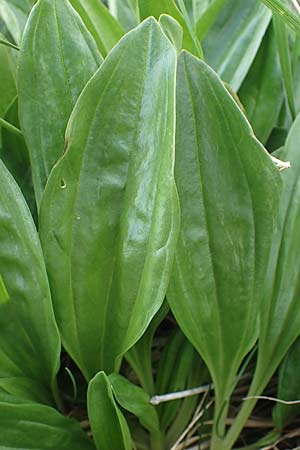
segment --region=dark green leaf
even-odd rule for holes
[[[111,374],[108,379],[111,383],[113,392],[117,402],[119,403],[121,407],[135,415],[139,420],[142,426],[146,428],[150,432],[154,434],[160,434],[160,429],[158,416],[154,406],[150,404],[150,396],[141,388],[133,384],[121,375],[115,374]]]
[[[0,164],[0,271],[10,299],[9,303],[0,305],[1,324],[0,329],[0,379],[14,377],[29,378],[40,387],[43,397],[45,389],[49,389],[52,385],[59,366],[60,342],[51,304],[50,292],[43,257],[37,233],[27,206],[21,193],[15,182],[1,161]]]
[[[123,450],[132,450],[130,432],[128,426],[124,417],[118,407],[114,399],[111,384],[109,379],[104,372],[100,372],[93,378],[89,384],[88,393],[88,414],[94,439],[98,450],[110,450],[114,449]]]
[[[0,403],[0,448],[4,450],[67,450],[92,450],[96,448],[80,428],[79,424],[61,415],[53,409],[45,406],[37,405],[18,405],[6,403]]]
[[[86,83],[100,65],[101,58],[94,41],[78,15],[66,0],[39,0],[30,15],[23,38],[18,67],[18,86],[20,123],[29,151],[32,169],[34,188],[38,206],[40,203],[43,191],[52,166],[63,152],[65,128],[71,112],[78,97]]]
[[[163,302],[169,278],[178,231],[178,207],[173,175],[174,153],[174,117],[176,53],[156,21],[149,19],[124,37],[108,56],[103,65],[87,86],[76,105],[67,130],[67,149],[63,157],[53,170],[48,183],[41,211],[41,233],[57,318],[65,346],[88,379],[102,368],[109,373],[118,370],[121,356],[140,338]]]

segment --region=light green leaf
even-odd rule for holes
[[[88,411],[89,419],[95,442],[98,450],[110,450],[114,449],[123,450],[132,450],[131,438],[129,429],[125,419],[114,400],[111,383],[109,379],[104,372],[100,372],[90,381],[88,389]]]
[[[277,122],[283,100],[282,83],[281,73],[276,46],[276,42],[273,29],[270,27],[264,38],[260,49],[249,72],[240,89],[238,94],[255,134],[261,142],[265,144]]]
[[[117,374],[111,374],[109,378],[115,398],[121,407],[135,415],[139,420],[142,426],[148,430],[151,433],[158,435],[160,434],[160,429],[158,416],[155,407],[150,404],[150,396],[141,388],[133,384],[128,380],[122,376]]]
[[[79,424],[61,415],[53,409],[45,406],[37,405],[17,405],[2,402],[0,405],[0,448],[4,450],[71,450],[95,450],[95,447],[80,428]]]
[[[110,10],[112,14],[122,25],[127,31],[133,28],[138,24],[139,20],[138,8],[137,4],[137,0],[108,0],[108,5]]]
[[[164,14],[162,14],[159,19],[159,23],[161,26],[164,32],[174,46],[178,54],[182,49],[183,41],[183,32],[182,28],[176,20],[172,17],[168,15]]]
[[[9,296],[11,301],[6,304],[0,305],[1,324],[0,329],[0,378],[21,377],[27,377],[40,386],[41,392],[53,386],[54,379],[59,367],[60,342],[51,304],[50,292],[43,257],[37,233],[28,208],[20,191],[12,177],[1,161],[0,164],[0,271]]]
[[[50,170],[56,161],[63,152],[65,128],[71,112],[78,97],[86,83],[100,65],[101,58],[93,39],[86,29],[82,21],[67,0],[40,0],[30,14],[23,38],[18,67],[18,75],[19,114],[21,127],[28,147],[32,167],[33,181],[37,203],[39,205]]]
[[[180,56],[177,78],[177,116],[175,177],[181,205],[181,229],[168,296],[169,303],[182,330],[198,351],[208,366],[215,386],[216,400],[216,418],[231,391],[240,364],[257,339],[257,313],[261,300],[261,287],[266,268],[271,239],[270,232],[275,224],[280,188],[280,176],[264,148],[256,139],[239,108],[215,73],[204,63],[185,52]]]
[[[95,40],[99,50],[104,57],[120,39],[124,35],[124,31],[117,19],[112,16],[107,8],[98,0],[70,0],[71,4],[80,15],[87,28]]]
[[[270,11],[261,4],[259,0],[228,0],[225,6],[221,11],[202,44],[205,60],[219,75],[225,82],[229,83],[234,90],[238,90],[248,71],[255,57],[270,21],[271,15]]]
[[[175,91],[176,52],[154,19],[149,19],[125,36],[108,56],[103,65],[88,84],[75,107],[67,131],[67,150],[52,172],[48,182],[41,210],[41,234],[57,319],[63,338],[64,345],[88,379],[103,368],[109,373],[118,369],[121,357],[142,335],[163,302],[169,278],[178,232],[178,207],[173,174],[174,157]]]
[[[15,50],[3,45],[0,45],[0,68],[1,66],[0,75],[0,87],[1,85],[0,94],[0,117],[4,117],[7,110],[10,104],[16,95],[16,83],[15,78],[16,66],[16,62],[14,58],[13,53]],[[0,33],[0,38],[3,37]]]
[[[279,371],[279,376],[277,394],[277,398],[286,401],[296,401],[300,402],[299,374],[300,372],[300,339],[299,336],[292,346],[284,359]],[[300,409],[300,403],[293,405],[286,405],[278,402],[273,410],[273,418],[277,429],[282,429],[295,417],[299,415]]]

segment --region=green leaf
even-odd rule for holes
[[[67,150],[52,172],[48,182],[41,210],[41,234],[57,319],[63,338],[64,345],[88,379],[103,368],[109,373],[119,368],[120,358],[142,335],[163,302],[169,278],[178,232],[178,207],[173,174],[174,156],[175,89],[176,53],[154,19],[149,19],[124,37],[108,56],[103,65],[87,86],[76,105],[67,130]]]
[[[239,108],[215,73],[204,63],[185,52],[180,56],[177,78],[177,116],[175,177],[181,205],[181,231],[175,257],[174,270],[169,289],[168,300],[178,322],[184,333],[199,352],[209,368],[215,388],[217,416],[232,388],[240,364],[257,339],[257,313],[261,300],[261,287],[266,268],[269,249],[271,242],[270,231],[275,224],[280,186],[280,176],[264,148],[256,139]]]
[[[299,401],[300,397],[299,379],[300,347],[300,337],[294,343],[287,354],[280,368],[277,395],[278,398],[285,401]],[[300,407],[300,403],[293,405],[286,405],[278,402],[273,410],[273,418],[277,429],[282,429],[295,417],[299,415]]]
[[[0,75],[0,87],[1,85],[0,94],[0,117],[4,117],[7,110],[10,104],[16,95],[16,80],[15,82],[16,63],[13,54],[16,50],[11,49],[6,46],[0,45],[0,68],[1,66]]]
[[[95,443],[98,450],[110,450],[114,449],[123,450],[132,450],[131,438],[129,429],[125,419],[114,400],[111,383],[109,379],[104,372],[100,372],[90,381],[88,389],[88,411],[89,419]]]
[[[168,15],[164,14],[162,14],[159,19],[159,23],[161,26],[164,32],[174,46],[178,54],[182,49],[183,41],[183,32],[182,28],[176,20],[172,17]]]
[[[125,355],[127,361],[135,372],[141,385],[146,392],[151,395],[155,395],[155,390],[153,377],[152,360],[152,348],[154,335],[158,327],[169,311],[168,303],[164,301],[163,305],[154,317],[143,335],[139,340]]]
[[[183,48],[184,48],[194,53],[194,52],[199,56],[203,56],[199,52],[198,48],[199,44],[198,42],[194,42],[196,38],[196,35],[194,38],[192,30],[189,27],[183,15],[176,5],[173,0],[160,0],[159,2],[155,0],[138,0],[139,11],[141,19],[144,19],[150,16],[153,16],[158,19],[162,14],[166,14],[173,17],[181,26],[183,30]]]
[[[275,33],[276,37],[277,45],[280,61],[282,75],[286,94],[287,100],[291,114],[292,118],[294,119],[296,113],[294,95],[294,83],[289,44],[289,36],[288,31],[284,22],[278,17],[274,16],[273,19]]]
[[[135,385],[121,375],[115,374],[111,374],[109,378],[115,398],[121,407],[135,415],[139,420],[142,426],[147,429],[151,433],[156,434],[160,434],[160,428],[158,416],[155,407],[150,404],[150,396],[141,388]]]
[[[229,0],[221,11],[202,44],[205,60],[219,75],[225,82],[229,83],[234,90],[238,90],[248,71],[255,57],[270,21],[271,15],[270,11],[262,5],[259,0]]]
[[[9,130],[2,127],[2,148],[0,154],[2,159],[6,166],[17,182],[29,206],[34,218],[36,218],[37,213],[36,213],[34,193],[32,183],[31,170],[28,151],[23,135],[13,133]],[[18,107],[18,99],[16,97],[9,107],[5,115],[5,119],[11,124],[12,124],[19,130]]]
[[[1,305],[9,301],[10,298],[5,286],[4,282],[2,277],[0,273],[0,305]]]
[[[23,450],[92,450],[96,448],[80,428],[79,424],[61,415],[53,409],[45,406],[37,405],[17,405],[2,402],[0,405],[0,447],[4,450],[14,450],[18,449]]]
[[[212,25],[216,19],[218,15],[227,2],[227,0],[212,0],[206,9],[203,13],[198,20],[196,24],[196,30],[197,36],[200,42],[204,39]]]
[[[276,42],[273,29],[271,26],[265,36],[255,60],[249,72],[240,89],[238,94],[255,134],[262,143],[266,142],[277,122],[282,104],[283,100],[282,83],[281,73],[276,46]]]
[[[286,4],[285,4],[280,0],[261,0],[262,4],[263,3],[269,8],[280,18],[288,25],[298,34],[300,33],[300,18],[289,9]]]
[[[71,4],[80,15],[87,28],[95,40],[99,50],[104,57],[120,39],[124,35],[124,31],[117,19],[112,16],[107,8],[98,0],[70,0]]]
[[[28,208],[20,191],[12,177],[1,161],[0,164],[0,271],[9,296],[11,301],[6,305],[0,305],[1,324],[0,329],[0,379],[14,377],[29,378],[38,384],[43,392],[53,386],[54,379],[59,367],[60,341],[53,313],[47,276],[41,248],[37,233]]]
[[[36,200],[39,206],[46,182],[52,167],[63,152],[65,128],[71,112],[78,97],[86,83],[99,66],[101,59],[95,43],[78,15],[66,0],[40,0],[30,14],[23,38],[18,67],[18,75],[19,114],[21,127],[27,144],[30,156]]]
[[[127,31],[135,27],[139,22],[139,16],[138,11],[137,0],[108,0],[108,5],[111,12],[114,17],[119,20],[122,25]]]
[[[256,368],[248,396],[256,396],[260,395],[287,352],[289,348],[300,334],[300,312],[298,307],[299,295],[300,263],[298,241],[298,230],[300,226],[299,201],[300,189],[300,180],[299,173],[300,169],[299,152],[300,126],[300,116],[298,116],[289,134],[285,148],[274,154],[277,157],[291,162],[291,169],[282,173],[283,187],[280,199],[279,215],[276,228],[272,236],[272,245],[263,290],[258,351],[258,358]],[[233,427],[227,438],[228,448],[232,445],[256,403],[257,399],[251,399],[244,403]]]

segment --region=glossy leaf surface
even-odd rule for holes
[[[237,91],[245,77],[255,57],[271,18],[271,12],[258,0],[229,0],[225,4],[202,44],[206,62],[218,73],[222,80],[230,84],[233,89]]]
[[[175,258],[174,270],[168,294],[168,301],[182,330],[202,356],[210,371],[214,382],[217,399],[224,399],[229,393],[238,369],[244,357],[253,345],[257,337],[257,311],[261,301],[260,291],[267,264],[268,253],[271,241],[270,232],[275,223],[280,186],[280,176],[264,148],[255,138],[248,123],[216,74],[204,63],[185,52],[180,56],[177,78],[177,114],[175,175],[181,206],[181,231]]]
[[[96,448],[80,428],[79,424],[61,415],[53,409],[45,406],[37,405],[17,405],[2,402],[0,405],[0,445],[1,449],[10,450],[14,450],[18,449],[23,450],[92,450]]]
[[[98,0],[70,0],[71,3],[78,13],[79,13],[87,28],[95,40],[101,54],[105,56],[120,39],[123,35],[124,31],[117,19],[112,16],[107,8]]]
[[[56,315],[63,338],[64,344],[88,379],[103,368],[108,373],[118,369],[120,358],[141,336],[162,304],[169,278],[178,231],[178,207],[173,176],[174,152],[175,51],[154,19],[149,19],[124,37],[108,56],[103,65],[87,86],[75,108],[67,130],[67,151],[53,170],[47,186],[41,212],[41,229],[43,246],[52,290]]]
[[[130,433],[125,419],[118,407],[114,398],[110,381],[104,372],[100,372],[93,378],[89,384],[88,393],[88,413],[94,440],[98,450],[109,450],[113,449],[124,450],[132,450]]]
[[[252,66],[239,92],[239,97],[245,110],[246,115],[250,122],[255,134],[262,143],[266,142],[277,122],[283,100],[282,83],[281,73],[276,46],[276,42],[273,29],[270,27],[265,36],[261,46]]]
[[[78,97],[86,83],[98,68],[101,61],[101,57],[94,41],[78,15],[67,0],[39,0],[30,15],[22,41],[22,46],[19,58],[18,73],[19,116],[21,126],[29,151],[33,174],[33,181],[37,203],[39,205],[50,170],[59,157],[63,153],[65,128],[71,112]]]
[[[10,299],[7,305],[0,305],[1,324],[0,331],[0,385],[2,378],[19,377],[27,377],[39,386],[44,396],[44,389],[48,389],[52,384],[58,368],[60,351],[60,342],[51,304],[50,292],[43,257],[37,233],[27,206],[20,191],[12,177],[1,161],[0,166],[0,271]]]

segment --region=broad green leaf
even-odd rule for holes
[[[218,16],[202,44],[205,60],[219,75],[224,81],[230,84],[233,89],[237,91],[248,72],[258,50],[271,18],[271,12],[258,0],[228,0]]]
[[[44,389],[42,390],[38,384],[32,379],[24,377],[0,377],[0,402],[6,402],[14,404],[34,403],[43,404],[53,404],[53,399],[49,390]]]
[[[16,14],[11,5],[5,0],[0,0],[0,20],[3,21],[10,35],[11,36],[7,35],[7,38],[12,37],[15,43],[19,44],[21,40],[22,33],[24,25],[24,22],[20,23]],[[2,70],[2,64],[1,67]]]
[[[277,122],[283,100],[281,72],[278,57],[275,38],[273,30],[271,26],[265,36],[255,60],[238,94],[245,110],[246,115],[250,122],[255,134],[262,143],[266,142]]]
[[[25,404],[23,405],[18,405],[0,402],[0,448],[4,450],[71,450],[96,450],[93,444],[80,428],[79,424],[63,416],[53,409],[46,406]]]
[[[292,346],[284,359],[279,371],[279,378],[277,392],[277,397],[282,400],[289,401],[299,401],[300,397],[299,378],[300,366],[299,368],[300,360],[300,340],[299,336]],[[273,410],[273,416],[276,428],[278,429],[282,429],[295,417],[299,415],[300,409],[300,403],[293,405],[286,405],[278,402]]]
[[[267,264],[272,229],[276,220],[281,177],[264,148],[255,138],[247,121],[217,75],[205,64],[184,51],[179,58],[177,78],[177,113],[175,177],[181,205],[181,229],[168,296],[168,301],[182,330],[200,354],[209,368],[215,388],[217,416],[232,388],[240,364],[257,339],[257,314],[261,301],[260,291]]]
[[[196,32],[199,40],[201,41],[204,39],[215,20],[222,9],[225,5],[227,1],[228,0],[212,0],[209,4],[205,11],[203,13],[198,20],[196,24]]]
[[[146,392],[151,395],[155,395],[155,390],[153,377],[152,358],[152,347],[154,335],[158,327],[168,313],[169,309],[168,303],[164,301],[163,305],[154,317],[144,334],[139,340],[125,355],[127,361],[135,372],[141,385]]]
[[[137,0],[108,0],[107,2],[110,10],[112,14],[122,25],[127,31],[133,28],[138,24],[139,20],[138,8],[137,4]]]
[[[275,153],[275,156],[284,160],[290,161],[291,165],[290,169],[282,173],[283,187],[280,199],[279,215],[276,228],[272,236],[272,244],[263,292],[263,298],[260,325],[258,352],[258,358],[255,372],[248,396],[255,396],[260,395],[289,349],[300,333],[300,312],[298,307],[299,299],[300,260],[298,230],[300,226],[300,211],[299,207],[300,181],[299,173],[300,169],[299,149],[300,129],[300,116],[298,116],[289,134],[285,148]],[[253,399],[245,402],[227,439],[228,445],[233,445],[244,423],[247,419],[257,400]]]
[[[71,112],[78,97],[86,83],[98,68],[101,61],[101,57],[93,39],[86,29],[82,21],[67,0],[39,0],[30,15],[23,37],[18,67],[18,75],[19,114],[21,127],[29,150],[36,199],[39,206],[46,182],[52,167],[63,152],[65,128]]]
[[[164,14],[162,14],[159,19],[159,23],[161,26],[164,32],[174,46],[178,54],[182,49],[183,41],[183,32],[182,28],[176,20],[172,17],[168,15]]]
[[[273,20],[275,33],[281,68],[282,76],[286,94],[287,100],[291,114],[292,118],[294,119],[296,113],[294,95],[294,83],[289,44],[289,36],[288,31],[284,22],[278,17],[274,16]]]
[[[0,273],[0,305],[9,301],[9,295],[6,288],[1,275]]]
[[[34,195],[32,183],[31,170],[29,159],[28,150],[23,136],[12,132],[2,127],[2,148],[0,152],[1,157],[6,166],[17,182],[31,210],[33,217],[36,218],[36,212]],[[6,112],[5,119],[11,124],[15,126],[19,129],[18,110],[18,102],[16,97],[11,104]]]
[[[102,55],[106,56],[111,49],[120,39],[124,35],[124,31],[117,19],[112,16],[107,8],[98,0],[70,0],[71,4],[80,15],[87,28],[93,37]]]
[[[10,299],[7,305],[0,305],[1,326],[0,331],[0,384],[2,378],[18,377],[31,379],[39,385],[41,390],[48,389],[52,386],[59,366],[60,346],[60,341],[52,309],[49,286],[41,248],[37,233],[28,208],[20,191],[12,177],[1,161],[0,163],[0,271]]]
[[[142,426],[148,430],[151,433],[158,435],[160,434],[160,429],[158,416],[155,407],[150,404],[150,396],[141,388],[135,385],[122,376],[114,373],[109,376],[109,380],[112,386],[112,390],[116,400],[121,407],[135,415],[139,420]]]
[[[125,36],[108,56],[103,65],[89,83],[75,106],[66,134],[66,152],[52,172],[48,182],[41,210],[41,235],[57,318],[65,347],[88,379],[103,368],[108,373],[118,369],[121,357],[142,335],[163,302],[171,268],[178,230],[178,207],[173,174],[174,157],[175,91],[176,52],[154,19],[149,19]]]
[[[163,14],[171,16],[180,24],[183,30],[183,48],[184,48],[194,53],[195,51],[198,55],[197,44],[199,43],[194,44],[193,36],[181,12],[174,2],[174,0],[160,0],[159,2],[155,0],[138,0],[139,11],[141,20],[147,18],[145,17],[153,16],[158,19]]]
[[[111,383],[109,379],[104,372],[100,372],[90,381],[88,389],[88,415],[95,443],[98,450],[110,450],[114,449],[123,450],[132,450],[132,447],[130,433],[128,426],[124,417],[117,405],[113,395]]]

